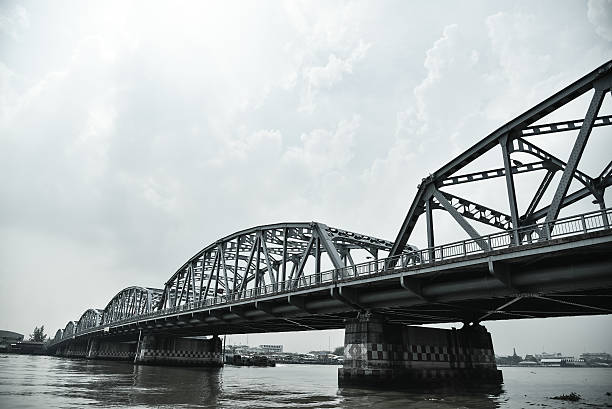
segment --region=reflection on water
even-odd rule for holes
[[[505,408],[533,406],[559,408],[612,407],[612,397],[605,394],[612,391],[612,369],[586,368],[503,368],[505,383],[499,393],[489,393],[485,391],[420,393],[399,391],[347,388],[337,389],[337,366],[280,365],[275,368],[233,367],[210,369],[149,366],[137,366],[122,362],[75,360],[60,358],[10,355],[0,358],[0,408],[37,408],[41,407],[68,408],[89,406],[108,407],[166,408],[187,407],[259,408],[276,407],[355,408]],[[551,400],[550,397],[570,392],[580,393],[585,399],[576,403]]]

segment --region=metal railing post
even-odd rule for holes
[[[545,235],[545,239],[548,240],[550,240],[551,236],[550,226],[548,222],[544,222],[544,227],[543,227]]]
[[[520,238],[518,233],[518,229],[516,228],[514,228],[513,231],[513,236],[515,245],[518,246],[520,245]]]
[[[581,215],[580,217],[583,230],[584,233],[587,233],[587,228],[586,221],[584,215]]]

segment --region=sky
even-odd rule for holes
[[[283,221],[316,221],[394,241],[421,179],[506,122],[612,58],[612,0],[580,1],[457,2],[213,1],[0,2],[0,328],[30,334],[36,325],[44,325],[50,335],[90,307],[103,308],[118,291],[132,285],[159,287],[194,253],[221,237],[244,228]],[[487,322],[498,354],[555,351],[576,354],[586,351],[612,351],[612,320],[611,316]],[[280,343],[288,350],[303,352],[343,345],[343,330],[289,334],[249,334],[249,344]],[[594,130],[579,168],[596,177],[611,157],[610,128]],[[508,209],[504,193],[487,184],[459,191],[492,206]],[[570,132],[538,138],[537,143],[563,159],[568,157],[574,139]],[[436,215],[437,243],[466,238],[445,214]],[[560,120],[585,116],[588,95],[560,113]],[[424,226],[418,225],[409,242],[425,248]],[[534,190],[539,180],[517,179],[519,192]],[[500,167],[497,152],[483,158],[481,165]],[[600,113],[612,113],[612,97],[607,95]],[[519,207],[524,209],[530,198],[519,193]],[[247,342],[243,335],[229,337],[229,343]],[[573,211],[595,209],[588,200]]]

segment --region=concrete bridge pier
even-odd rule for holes
[[[136,342],[121,342],[105,340],[101,340],[96,338],[93,338],[88,341],[87,359],[116,360],[133,361],[135,357],[137,345]]]
[[[56,349],[54,355],[60,357],[64,357],[66,356],[67,346],[65,345],[61,345]]]
[[[221,339],[216,335],[209,339],[184,338],[154,334],[143,334],[138,346],[134,363],[141,364],[146,364],[180,366],[192,366],[219,367],[223,366],[223,356]]]
[[[96,359],[98,355],[99,342],[97,338],[92,338],[88,341],[88,345],[86,358],[89,359]]]
[[[496,367],[491,337],[486,328],[478,324],[455,330],[408,326],[387,323],[383,318],[368,313],[364,313],[354,319],[346,320],[344,364],[338,371],[339,386],[373,386],[382,387],[419,388],[471,385],[500,385],[502,381],[502,373]]]
[[[87,356],[88,346],[88,342],[75,339],[68,343],[63,352],[62,356],[74,358],[84,358]]]

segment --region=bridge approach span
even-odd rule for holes
[[[137,338],[140,331],[171,333],[181,336],[310,330],[344,328],[344,319],[354,317],[358,311],[368,311],[385,316],[389,322],[408,325],[440,323],[603,314],[612,313],[612,231],[606,221],[612,220],[612,210],[608,209],[553,221],[547,238],[538,235],[546,230],[546,223],[525,227],[530,233],[530,242],[519,246],[511,246],[513,232],[498,233],[427,249],[417,250],[395,258],[381,259],[305,276],[247,291],[239,291],[177,306],[132,316],[82,332],[79,336],[95,336]],[[484,251],[478,244],[479,240],[489,243],[492,249]],[[72,335],[68,327],[64,332]]]

